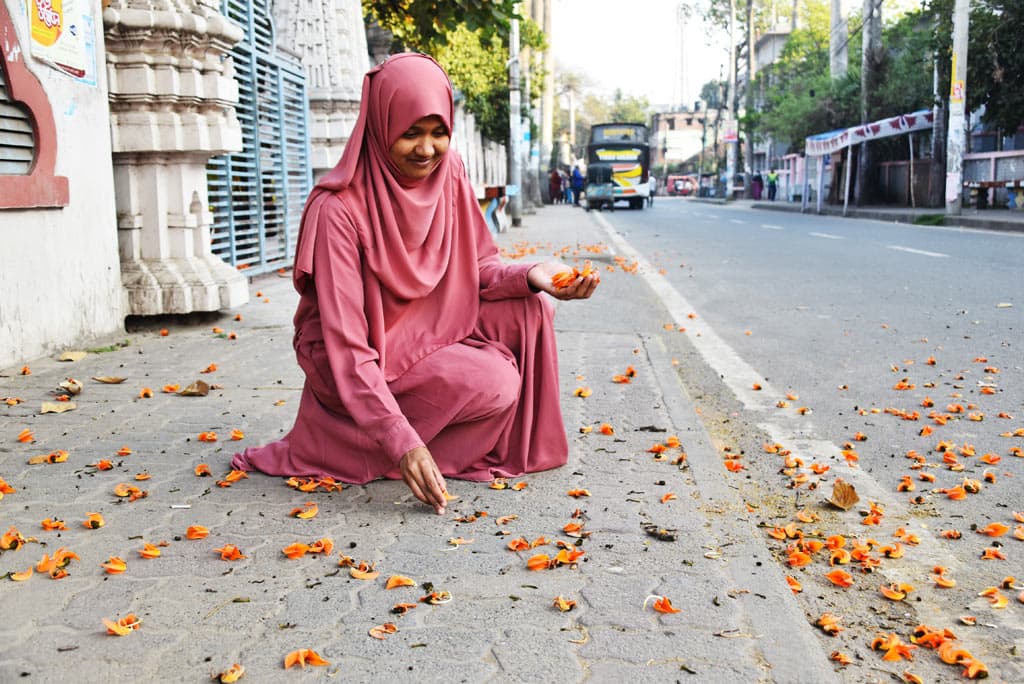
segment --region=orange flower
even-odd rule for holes
[[[316,502],[307,502],[301,507],[295,508],[290,511],[289,516],[304,519],[310,519],[314,517],[318,514],[318,506]]]
[[[838,586],[845,588],[851,586],[853,583],[853,579],[850,574],[842,570],[837,569],[826,574],[825,577]]]
[[[34,442],[35,440],[33,432],[27,428],[21,431],[17,436],[17,440],[22,443],[27,443]]]
[[[362,560],[358,565],[352,565],[349,569],[349,573],[352,578],[362,580],[371,580],[375,579],[379,576],[379,572],[374,570],[374,565]]]
[[[818,619],[816,623],[825,633],[831,636],[836,636],[844,629],[838,625],[838,622],[842,617],[836,616],[829,612],[824,612]]]
[[[109,635],[125,636],[138,629],[141,624],[141,620],[133,614],[130,614],[125,617],[115,622],[104,618],[103,622],[107,629]]]
[[[242,440],[245,437],[244,432],[238,429],[232,429],[231,434],[231,440],[236,441]]]
[[[159,557],[161,553],[160,549],[156,546],[150,543],[144,543],[143,548],[138,551],[139,555],[143,558],[148,559],[153,559]]]
[[[566,493],[570,496],[576,498],[584,497],[588,497],[591,495],[588,489],[571,489]]]
[[[745,467],[739,460],[731,459],[725,459],[723,462],[727,470],[731,472],[738,472],[745,469]]]
[[[791,576],[785,576],[786,581],[791,590],[794,594],[802,592],[802,586],[800,582],[795,578]]]
[[[215,372],[219,369],[215,363],[210,363],[205,369],[199,372],[206,374]]]
[[[164,328],[159,331],[160,336],[164,336],[165,337],[169,335],[169,330],[165,328]]]
[[[610,424],[606,423],[601,423],[599,430],[602,434],[610,436],[614,434],[614,428]]]
[[[403,615],[412,609],[416,608],[418,604],[412,603],[403,602],[395,604],[391,609],[391,612],[394,614]]]
[[[660,500],[661,503],[666,503],[669,501],[677,499],[677,495],[671,492],[668,492],[663,495]]]
[[[880,588],[881,593],[888,599],[895,601],[901,601],[915,588],[910,585],[899,583],[894,583],[887,585],[882,585]]]
[[[830,654],[829,658],[834,661],[839,663],[842,666],[846,666],[852,663],[852,659],[846,654],[840,651],[835,651]]]
[[[208,536],[209,532],[208,528],[200,525],[194,525],[187,528],[186,533],[186,538],[193,540],[205,539]]]
[[[115,556],[111,556],[106,563],[101,564],[108,574],[121,574],[127,569],[127,565],[124,560]]]
[[[31,566],[22,572],[15,572],[9,573],[8,577],[13,581],[24,581],[30,578],[35,572]]]
[[[507,544],[507,548],[511,551],[516,552],[530,549],[531,547],[528,541],[522,537],[521,537],[510,540]]]
[[[23,366],[20,370],[20,374],[24,376],[31,375],[31,371],[29,366],[25,365],[27,366]]]
[[[290,559],[297,559],[302,557],[308,552],[310,547],[306,544],[297,542],[285,547],[282,551],[284,555]]]
[[[314,541],[309,546],[309,553],[314,554],[322,553],[323,554],[328,555],[333,551],[334,543],[332,539],[326,537]]]
[[[216,442],[218,438],[216,432],[210,431],[202,432],[198,435],[198,441],[205,442]]]
[[[227,544],[221,548],[214,549],[213,551],[219,553],[222,560],[234,561],[246,558],[248,556],[243,555],[237,546],[231,544]]]
[[[553,604],[560,612],[567,612],[576,607],[576,600],[565,599],[562,595],[554,597]]]
[[[125,457],[131,455],[133,452],[131,448],[127,446],[123,446],[116,452],[118,456]]]
[[[993,522],[983,528],[979,528],[976,532],[992,537],[997,537],[1005,534],[1011,529],[1007,525],[997,522]]]
[[[578,538],[582,536],[583,524],[574,522],[568,522],[563,528],[563,532],[569,536]]]
[[[416,582],[409,577],[398,575],[392,575],[387,581],[385,588],[388,590],[393,589],[398,587],[415,586]]]
[[[22,547],[27,541],[15,527],[12,525],[4,535],[0,536],[0,550],[16,550]]]
[[[284,667],[288,669],[295,665],[305,668],[306,665],[315,666],[326,666],[331,664],[314,651],[309,649],[298,649],[287,654],[284,660]]]
[[[139,398],[143,399],[147,398],[151,398],[155,395],[152,389],[147,387],[140,389]]]
[[[177,393],[180,389],[180,384],[168,384],[162,387],[162,392],[167,393]]]
[[[981,559],[986,560],[1007,560],[1007,556],[995,547],[987,547],[982,551]]]
[[[11,494],[17,491],[12,487],[5,481],[0,477],[0,499],[2,499],[4,494]],[[1024,522],[1022,519],[1021,522]]]
[[[884,650],[883,660],[890,661],[898,661],[902,659],[913,660],[912,652],[918,646],[903,643],[895,633],[878,635],[871,643],[872,650]]]
[[[398,632],[397,626],[392,623],[385,623],[374,627],[369,630],[369,635],[374,638],[381,640],[386,639],[388,635]]]
[[[44,530],[49,531],[63,531],[67,529],[63,520],[47,518],[42,521],[41,525]]]
[[[527,566],[529,570],[534,571],[544,570],[550,568],[552,562],[548,554],[537,554],[527,559]]]
[[[104,526],[105,522],[101,514],[97,512],[94,513],[86,512],[87,519],[83,522],[83,526],[89,529],[97,529]]]
[[[668,597],[656,595],[649,595],[644,602],[644,608],[646,609],[648,603],[653,600],[652,607],[655,611],[665,614],[679,613],[681,610],[674,607]]]
[[[245,673],[245,668],[241,664],[235,663],[231,667],[215,676],[214,678],[222,684],[233,684],[239,680]]]

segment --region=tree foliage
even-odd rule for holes
[[[463,27],[474,33],[480,31],[484,41],[488,43],[494,35],[507,37],[511,20],[516,14],[516,0],[362,0],[364,16],[369,20],[374,21],[391,33],[397,43],[408,49],[428,53],[446,42],[448,37],[455,29]]]
[[[509,135],[509,81],[507,68],[510,22],[514,17],[520,20],[520,48],[546,49],[545,36],[536,23],[515,14],[515,3],[511,0],[449,0],[445,2],[433,0],[363,0],[364,15],[392,33],[396,50],[406,49],[432,54],[447,71],[457,92],[469,112],[473,113],[478,128],[487,139],[507,144]],[[538,64],[521,64],[522,75],[529,69],[531,93],[522,93],[523,106],[528,107],[529,99],[538,97],[543,80],[543,71]],[[526,78],[521,78],[521,86],[525,87]]]

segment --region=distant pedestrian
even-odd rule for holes
[[[574,204],[574,195],[571,184],[571,180],[569,176],[566,172],[560,170],[561,184],[563,201],[568,204]]]
[[[574,165],[571,178],[571,186],[573,193],[573,203],[578,206],[584,187],[584,177],[580,170],[578,165]]]
[[[549,175],[549,193],[552,204],[557,204],[561,203],[563,199],[562,186],[562,178],[557,168],[552,168]]]
[[[773,167],[767,175],[768,200],[775,201],[778,183],[778,174]]]
[[[653,206],[653,202],[657,191],[658,183],[656,176],[654,174],[650,174],[648,184],[648,206],[651,207]]]
[[[753,175],[751,182],[751,187],[752,199],[760,201],[764,187],[764,183],[763,178],[759,171]]]

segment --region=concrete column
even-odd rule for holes
[[[154,0],[142,8],[130,0],[114,0],[105,4],[104,20],[109,91],[110,121],[122,279],[127,294],[128,314],[143,315],[212,311],[241,305],[248,300],[247,279],[211,252],[206,167],[209,158],[242,149],[242,137],[234,106],[239,96],[230,61],[223,58],[244,32],[219,13],[213,0]]]
[[[300,56],[306,73],[310,111],[310,142],[314,182],[337,164],[357,120],[363,76],[370,67],[367,49],[367,37],[360,2],[356,0],[328,0],[317,2],[290,0],[272,3],[279,45]]]

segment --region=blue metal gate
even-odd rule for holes
[[[244,29],[245,37],[231,50],[240,99],[236,109],[242,131],[243,149],[240,153],[212,158],[207,165],[210,208],[213,214],[211,234],[213,252],[232,265],[255,274],[291,265],[303,206],[311,186],[306,79],[300,60],[277,51],[269,1],[242,2],[226,0],[221,3],[221,12]]]

